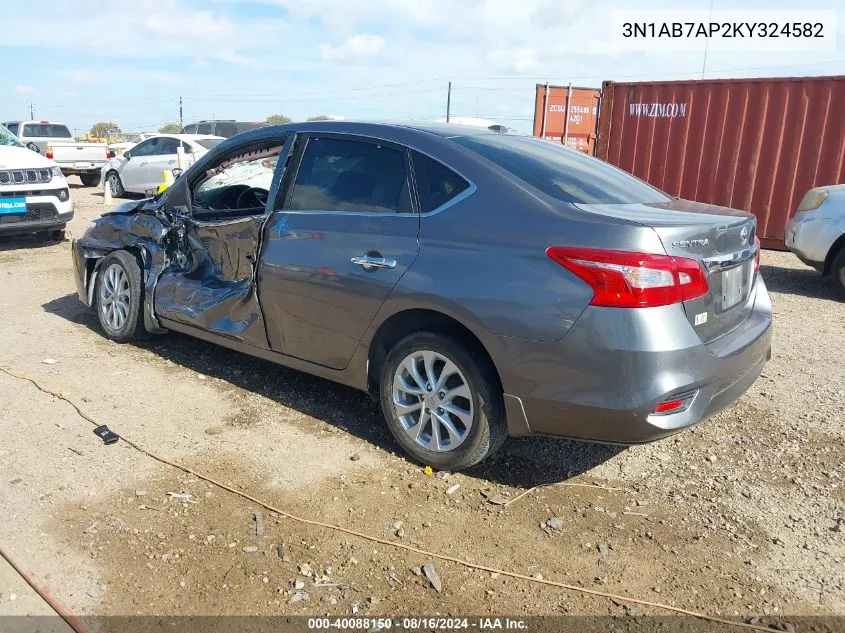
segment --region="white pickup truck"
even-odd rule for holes
[[[12,121],[3,123],[6,128],[18,137],[23,144],[29,148],[37,151],[47,158],[52,160],[58,165],[65,176],[78,175],[84,186],[95,186],[99,182],[101,169],[111,155],[108,145],[104,143],[84,142],[77,142],[65,124],[51,121]]]

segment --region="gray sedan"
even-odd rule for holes
[[[232,137],[207,153],[158,198],[124,203],[93,223],[72,246],[79,299],[95,309],[106,337],[127,342],[149,333],[179,332],[368,391],[381,404],[387,424],[400,445],[419,462],[450,470],[471,466],[498,449],[508,436],[548,435],[604,442],[633,443],[657,440],[694,424],[735,400],[754,382],[770,355],[771,303],[760,275],[754,216],[739,211],[675,199],[607,164],[546,141],[479,128],[326,122],[266,127]]]

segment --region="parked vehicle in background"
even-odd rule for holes
[[[834,288],[839,298],[845,300],[845,184],[811,188],[802,198],[795,214],[787,223],[785,241],[787,248],[798,256],[801,261],[813,267],[824,275],[831,275],[834,283]]]
[[[228,138],[238,133],[268,125],[264,122],[249,122],[230,120],[203,120],[198,122],[189,124],[183,127],[182,133],[187,134],[210,135]]]
[[[73,218],[73,207],[67,182],[60,169],[53,161],[25,147],[21,141],[7,129],[0,124],[0,235],[39,232],[62,240],[65,224]]]
[[[152,137],[157,136],[157,133],[140,133],[132,137],[125,141],[115,142],[111,142],[108,144],[110,149],[114,152],[115,156],[121,156],[126,151],[130,149],[142,141]]]
[[[31,143],[37,146],[40,153],[57,164],[65,176],[78,175],[85,186],[93,186],[98,182],[101,168],[109,158],[109,149],[106,143],[84,142],[76,141],[67,126],[59,122],[43,121],[14,121],[2,124],[18,137],[25,146]]]
[[[221,137],[202,135],[156,134],[108,161],[101,170],[101,182],[107,182],[113,196],[120,197],[127,193],[148,194],[156,190],[163,180],[162,174],[166,170],[171,170],[178,168],[178,147],[181,145],[185,153],[185,168],[191,165],[200,157],[223,140]]]
[[[94,307],[106,337],[119,342],[170,329],[365,390],[380,401],[387,425],[401,446],[418,461],[445,470],[466,468],[488,456],[510,435],[551,435],[607,442],[634,443],[657,440],[695,424],[734,401],[753,384],[770,356],[772,308],[759,268],[755,218],[746,212],[675,199],[603,162],[547,141],[475,127],[322,122],[273,126],[240,134],[209,151],[157,198],[125,203],[93,222],[72,248],[79,299]]]

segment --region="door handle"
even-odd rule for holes
[[[173,164],[177,162],[176,161],[175,159],[173,160],[168,161],[169,164]]]
[[[146,166],[148,163],[147,162],[143,162],[139,165],[142,166]]]
[[[362,266],[363,270],[390,269],[394,269],[397,261],[381,257],[365,256],[358,256],[356,257],[352,257],[350,261],[354,264]]]

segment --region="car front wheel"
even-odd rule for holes
[[[95,291],[95,306],[100,324],[109,339],[119,342],[126,342],[142,338],[145,332],[141,318],[141,272],[137,262],[131,254],[125,251],[116,251],[105,257],[99,267]]]
[[[420,332],[408,336],[395,345],[386,358],[380,381],[381,404],[389,429],[403,449],[419,462],[443,470],[458,470],[470,467],[492,454],[503,444],[507,434],[501,389],[489,362],[471,346],[450,337],[430,332]]]

